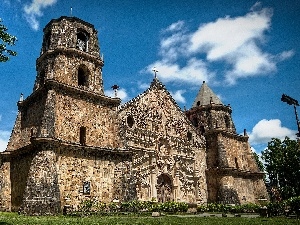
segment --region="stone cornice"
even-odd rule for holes
[[[5,151],[1,153],[1,157],[3,157],[4,161],[6,161],[13,157],[17,157],[24,154],[32,153],[44,150],[40,147],[43,146],[47,151],[47,147],[49,147],[49,150],[54,150],[54,151],[58,150],[62,153],[64,148],[76,148],[76,150],[80,151],[84,151],[88,153],[97,153],[114,154],[131,156],[132,155],[132,151],[126,149],[120,148],[102,147],[98,147],[85,145],[81,145],[76,143],[72,143],[66,142],[65,141],[53,138],[39,137],[32,137],[31,140],[31,144],[28,145],[13,151]]]
[[[265,174],[264,172],[257,172],[242,170],[230,167],[226,167],[228,168],[212,168],[206,169],[206,173],[210,174],[214,174],[223,176],[230,175],[228,176],[238,177],[242,177],[247,178],[251,177],[256,178],[263,178]]]
[[[231,109],[230,105],[226,106],[221,104],[216,104],[212,103],[208,105],[202,105],[195,107],[192,108],[187,111],[186,110],[186,114],[192,114],[198,111],[203,111],[212,110],[223,111],[227,112],[232,113],[232,109]]]
[[[53,19],[47,24],[43,30],[44,32],[48,27],[49,26],[54,23],[58,23],[62,20],[64,19],[72,22],[76,21],[90,27],[91,28],[95,31],[96,31],[94,27],[95,26],[79,18],[75,17],[62,16],[57,19]]]
[[[58,92],[63,90],[71,94],[76,94],[83,95],[96,101],[103,103],[110,106],[117,107],[121,103],[121,99],[117,98],[113,98],[93,92],[93,91],[88,90],[78,87],[74,87],[69,85],[63,84],[55,80],[49,79],[47,81],[46,79],[44,86],[40,88],[35,91],[23,101],[19,101],[17,104],[19,108],[25,107],[29,104],[36,101],[37,97],[38,98],[44,94],[49,90],[54,90]]]
[[[249,137],[250,136],[245,136],[239,135],[235,133],[229,132],[223,129],[213,129],[206,131],[204,134],[205,137],[212,136],[216,136],[220,134],[221,135],[225,137],[228,137],[239,141],[246,142],[248,141]]]
[[[60,54],[67,55],[73,55],[80,56],[92,62],[96,65],[98,65],[102,67],[104,66],[104,61],[99,57],[97,57],[86,52],[79,50],[75,48],[67,48],[62,46],[58,46],[53,50],[50,49],[43,54],[37,59],[36,63],[37,67],[38,67],[41,62],[42,61],[46,58],[48,57],[52,57]]]

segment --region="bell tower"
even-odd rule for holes
[[[206,162],[207,166],[206,173],[208,202],[217,202],[227,204],[244,204],[248,202],[257,202],[260,197],[266,198],[267,194],[265,185],[263,179],[264,174],[257,167],[252,151],[248,142],[249,138],[245,131],[243,136],[237,134],[231,115],[232,111],[230,105],[224,105],[218,97],[208,86],[204,81],[191,108],[186,113],[187,117],[198,130],[200,134],[204,136],[206,140]]]
[[[102,68],[104,65],[103,57],[100,56],[100,50],[98,42],[97,32],[93,25],[78,18],[62,16],[60,18],[51,20],[45,27],[40,55],[36,61],[36,70],[37,72],[32,94],[25,99],[18,102],[19,114],[8,145],[7,150],[12,151],[27,145],[37,138],[49,138],[75,144],[95,146],[96,147],[111,147],[116,145],[116,108],[122,101],[118,98],[111,98],[104,95],[102,73]]]
[[[104,94],[103,90],[102,69],[104,64],[103,57],[100,57],[100,49],[98,43],[97,32],[93,25],[75,17],[59,17],[61,18],[51,20],[45,27],[40,57],[37,60],[36,66],[37,74],[34,87],[34,91],[43,86],[47,80],[53,80],[66,85],[94,92],[100,94]]]

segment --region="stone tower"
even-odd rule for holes
[[[118,137],[118,123],[116,110],[121,101],[119,98],[111,98],[104,95],[102,77],[103,58],[100,57],[97,33],[93,25],[74,17],[60,17],[49,22],[44,29],[44,35],[41,54],[36,63],[37,74],[32,94],[25,99],[18,102],[18,115],[6,150],[3,155],[1,164],[4,188],[0,188],[0,205],[3,209],[15,211],[20,210],[27,214],[41,214],[45,213],[54,214],[60,212],[66,203],[64,199],[69,198],[72,205],[76,206],[87,196],[96,197],[105,201],[110,201],[117,195],[121,195],[118,185],[125,186],[119,179],[124,172],[123,165],[130,167],[130,153],[122,151]],[[104,177],[106,182],[102,185]]]
[[[208,202],[216,202],[230,204],[243,204],[249,202],[258,202],[258,199],[267,198],[267,193],[263,179],[264,174],[258,168],[255,161],[248,141],[248,137],[245,131],[243,136],[237,134],[231,115],[232,111],[230,105],[224,105],[221,101],[208,86],[204,81],[201,87],[191,109],[186,112],[186,114],[193,124],[206,139],[206,156],[207,168],[206,173]]]

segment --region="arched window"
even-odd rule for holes
[[[78,69],[78,86],[88,86],[88,83],[89,71],[87,67],[83,65],[81,65]]]
[[[127,119],[127,124],[131,129],[133,127],[134,121],[134,120],[132,116],[128,116]]]
[[[78,30],[77,35],[77,37],[76,48],[82,51],[83,51],[87,52],[88,50],[88,41],[89,37],[88,33],[83,30]]]

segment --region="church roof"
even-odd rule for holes
[[[215,104],[223,104],[219,98],[217,96],[208,86],[205,82],[204,80],[203,83],[192,106],[192,107],[196,107],[202,105],[208,105],[212,102],[211,101]]]

